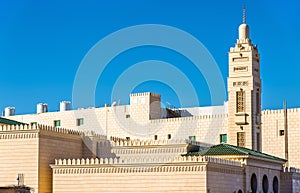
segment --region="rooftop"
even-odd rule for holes
[[[8,119],[1,117],[0,118],[0,125],[26,125],[26,123],[24,123]]]
[[[186,155],[196,155],[205,156],[224,155],[251,155],[263,158],[271,159],[272,160],[283,161],[285,162],[287,160],[278,157],[267,154],[249,149],[247,148],[239,147],[223,143],[221,144],[215,145],[205,149],[199,152],[191,152]]]

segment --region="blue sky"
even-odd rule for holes
[[[0,63],[1,67],[0,76],[0,110],[8,106],[16,106],[16,114],[27,113],[35,113],[36,103],[43,102],[48,103],[50,111],[58,110],[60,100],[72,100],[72,92],[74,79],[78,68],[85,55],[97,42],[113,32],[129,26],[144,24],[161,24],[175,27],[189,33],[201,41],[210,52],[220,68],[225,84],[228,73],[227,53],[230,47],[234,45],[238,35],[237,29],[242,19],[242,6],[247,5],[247,22],[250,26],[250,35],[253,43],[258,45],[261,56],[261,74],[263,82],[263,93],[262,97],[263,109],[276,109],[282,107],[283,100],[287,100],[289,107],[300,107],[300,63],[299,59],[300,31],[299,1],[236,1],[200,1],[196,0],[184,1],[161,1],[157,0],[145,1],[140,0],[134,1],[18,1],[0,0]],[[104,71],[99,79],[95,96],[95,105],[100,106],[111,102],[110,94],[114,83],[120,74],[133,64],[146,60],[159,60],[168,62],[174,65],[187,75],[195,87],[199,97],[200,105],[206,106],[211,104],[209,89],[202,75],[194,69],[184,57],[167,49],[149,46],[129,50],[114,58]],[[155,81],[148,81],[136,87],[133,92],[144,91],[153,91],[163,94],[163,103],[169,102],[180,107],[180,100],[170,86],[164,83]],[[121,104],[128,104],[128,99],[121,98]],[[187,107],[194,104],[186,104]]]

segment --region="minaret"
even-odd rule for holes
[[[229,57],[229,66],[228,89],[228,102],[229,100],[228,109],[228,143],[234,145],[251,149],[261,151],[261,94],[260,61],[260,56],[257,49],[257,46],[251,43],[249,32],[249,27],[246,23],[246,10],[244,6],[243,13],[243,22],[239,27],[239,37],[234,47],[230,48]]]

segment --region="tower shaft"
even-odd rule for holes
[[[229,66],[228,89],[228,102],[229,100],[228,109],[228,143],[239,146],[261,151],[261,94],[260,61],[260,56],[257,47],[251,43],[249,36],[249,29],[248,24],[244,23],[239,26],[239,38],[234,47],[231,48],[229,54]]]

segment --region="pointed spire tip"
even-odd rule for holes
[[[246,6],[244,4],[243,9],[243,22],[245,25],[246,21]]]

